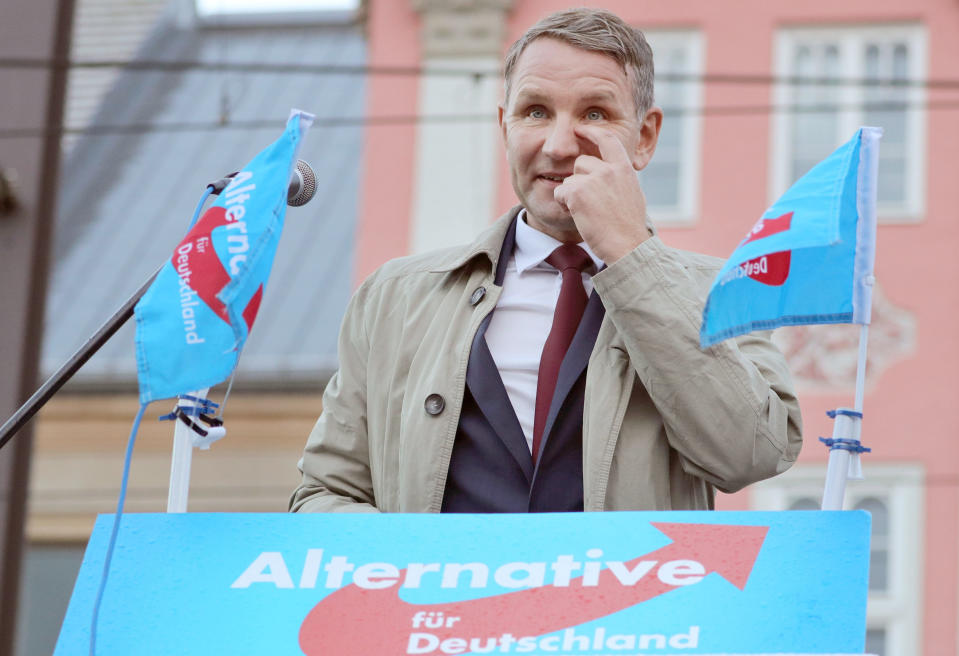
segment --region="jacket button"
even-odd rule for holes
[[[470,304],[473,306],[477,305],[484,297],[486,292],[486,287],[480,286],[474,290],[470,298]]]
[[[445,400],[440,394],[430,394],[426,399],[424,404],[426,412],[430,415],[435,416],[441,414],[445,407]]]

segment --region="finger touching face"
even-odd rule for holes
[[[578,138],[590,144],[597,153],[598,158],[608,163],[614,164],[633,163],[630,154],[626,151],[626,146],[617,134],[599,126],[581,125],[576,128],[575,132]]]
[[[615,131],[606,130],[599,126],[583,125],[577,127],[576,132],[578,138],[590,145],[583,150],[594,149],[598,157],[608,163],[628,163],[637,171],[642,170],[650,161],[655,151],[662,120],[662,109],[653,106],[647,113],[643,122],[639,124],[639,135],[635,141],[622,139]]]

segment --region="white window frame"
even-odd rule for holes
[[[886,656],[914,656],[921,653],[922,586],[925,525],[924,470],[921,465],[909,463],[870,464],[866,455],[864,465],[865,479],[847,482],[844,508],[849,509],[863,498],[872,497],[886,501],[889,517],[887,590],[880,592],[870,592],[867,607],[867,628],[881,628],[886,630]],[[786,510],[796,498],[811,497],[821,501],[826,469],[825,465],[797,465],[784,474],[760,483],[752,487],[751,506],[753,510],[779,511]]]
[[[698,30],[682,30],[652,29],[643,31],[654,53],[654,64],[659,72],[656,54],[659,50],[679,47],[686,50],[686,71],[668,71],[683,74],[696,81],[682,82],[682,99],[678,107],[665,107],[664,123],[675,125],[680,135],[677,204],[668,206],[649,205],[649,214],[654,224],[663,227],[677,227],[692,226],[698,222],[699,214],[702,135],[702,121],[703,83],[696,76],[702,76],[705,70],[705,47],[703,33]],[[682,110],[681,114],[670,116],[669,109]],[[656,105],[662,107],[657,99]]]
[[[918,24],[890,24],[886,25],[853,25],[841,27],[792,27],[779,30],[775,40],[774,64],[777,77],[793,76],[793,54],[797,46],[804,44],[836,44],[840,51],[840,77],[846,79],[862,79],[865,75],[863,54],[865,41],[905,41],[908,45],[910,56],[908,80],[926,80],[928,70],[927,37],[925,28]],[[926,129],[927,113],[924,107],[927,92],[923,86],[906,87],[906,101],[910,107],[906,112],[907,141],[905,183],[906,196],[903,203],[880,203],[877,208],[878,219],[884,223],[914,223],[923,219],[925,210]],[[775,111],[771,125],[771,172],[768,189],[770,202],[774,202],[793,182],[789,179],[791,157],[790,112]],[[862,111],[854,108],[864,102],[865,87],[858,85],[838,85],[835,89],[836,103],[843,108],[838,112],[840,129],[836,147],[849,138],[862,123]],[[773,106],[787,107],[791,101],[791,84],[776,84],[773,88]]]

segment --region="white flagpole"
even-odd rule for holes
[[[867,355],[868,329],[870,324],[862,324],[860,330],[859,352],[858,353],[856,386],[855,393],[855,411],[862,413],[863,409],[864,390],[865,382],[865,371]]]
[[[853,285],[853,323],[860,323],[860,334],[854,408],[839,408],[829,413],[834,419],[834,430],[832,438],[824,441],[830,449],[821,510],[842,510],[846,483],[849,478],[862,479],[860,454],[870,450],[861,446],[860,438],[862,422],[868,335],[868,327],[871,320],[872,288],[874,284],[876,209],[879,141],[882,135],[882,128],[864,127],[860,131],[860,156],[856,190],[858,219]]]
[[[860,334],[854,409],[840,408],[834,411],[834,428],[827,469],[821,510],[843,510],[846,483],[849,478],[862,478],[859,449],[861,449],[860,442],[865,379],[865,371],[869,324],[861,324]]]
[[[182,513],[187,512],[193,448],[192,430],[178,418],[174,418],[174,434],[167,511],[169,513]],[[190,392],[189,396],[204,400],[210,388]],[[177,402],[178,407],[195,407],[198,403],[191,400],[180,398]]]
[[[196,447],[204,450],[209,449],[209,445],[226,435],[223,425],[199,426],[200,419],[194,416],[192,420],[196,426],[192,428],[179,417],[174,417],[174,440],[172,453],[170,481],[167,510],[168,513],[180,513],[187,512],[193,449]],[[177,408],[193,408],[204,404],[210,388],[191,392],[184,396],[189,398],[180,397],[177,401]]]

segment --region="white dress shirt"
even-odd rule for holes
[[[489,348],[531,451],[532,445],[538,372],[542,351],[551,328],[555,307],[559,297],[562,279],[560,272],[544,261],[562,242],[531,227],[525,221],[526,214],[524,209],[517,217],[514,253],[509,257],[503,283],[503,291],[495,308],[485,336]],[[604,262],[582,241],[579,245],[590,255],[598,272]],[[583,282],[588,296],[593,288],[590,272],[583,272]]]

